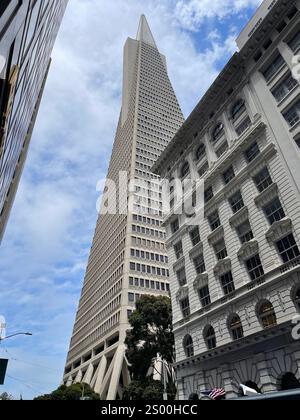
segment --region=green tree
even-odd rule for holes
[[[5,392],[0,395],[0,400],[13,400],[13,396],[8,394],[8,393]]]
[[[89,400],[98,400],[100,399],[99,395],[92,390],[89,385],[85,384],[74,384],[69,387],[65,386],[66,385],[61,386],[50,394],[43,395],[34,399],[37,400],[79,400],[83,397]]]
[[[171,365],[174,361],[174,337],[172,329],[172,315],[171,302],[168,297],[143,295],[138,301],[136,305],[136,309],[131,316],[129,320],[132,329],[127,332],[125,344],[127,345],[127,356],[128,360],[131,365],[130,370],[132,382],[125,390],[123,399],[162,399],[163,391],[163,387],[160,381],[154,381],[152,377],[147,378],[147,374],[155,359],[160,355],[161,359]],[[169,386],[170,395],[174,398],[176,392],[174,384],[170,383]]]

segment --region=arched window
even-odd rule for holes
[[[184,348],[186,356],[189,358],[194,356],[194,351],[193,340],[191,336],[189,335],[187,335],[184,339]]]
[[[210,350],[215,349],[217,345],[215,331],[213,327],[211,326],[207,326],[204,331],[204,337],[206,344],[207,348]]]
[[[263,328],[265,329],[273,327],[277,325],[277,320],[275,312],[272,303],[268,301],[265,301],[259,305],[258,314],[259,320]]]
[[[240,339],[244,337],[244,333],[242,323],[240,317],[236,314],[235,314],[230,317],[229,326],[230,332],[233,340],[235,341]]]
[[[235,120],[242,114],[245,109],[245,102],[241,99],[239,99],[233,106],[231,110],[231,117],[234,121]]]
[[[201,143],[198,148],[196,152],[196,159],[199,160],[204,156],[206,152],[206,148],[204,144],[202,143]]]
[[[296,306],[297,310],[299,310],[300,312],[300,285],[297,290],[296,290],[294,302]]]
[[[181,170],[181,177],[183,178],[189,174],[190,170],[189,163],[187,162],[185,162],[182,167]]]
[[[224,124],[221,122],[219,122],[215,127],[212,134],[212,138],[213,142],[216,142],[222,135],[224,131]]]
[[[280,383],[280,387],[279,385],[281,391],[287,390],[296,389],[300,388],[300,382],[299,382],[294,374],[290,372],[288,372],[282,376]]]

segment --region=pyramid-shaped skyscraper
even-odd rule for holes
[[[128,39],[125,45],[122,107],[107,177],[118,185],[118,203],[132,199],[133,205],[131,211],[114,214],[100,214],[96,228],[68,355],[63,383],[68,385],[80,382],[88,383],[103,399],[114,400],[122,397],[122,388],[129,383],[128,365],[126,360],[124,342],[129,325],[128,318],[134,309],[136,300],[143,294],[162,295],[169,295],[169,280],[168,259],[165,244],[165,232],[162,226],[162,199],[158,176],[151,174],[151,167],[168,144],[184,121],[184,118],[168,76],[165,57],[159,52],[145,16],[142,15],[136,39]],[[128,179],[134,180],[134,190],[128,193],[119,183],[120,173],[127,173]],[[102,210],[107,204],[107,193],[102,202]]]

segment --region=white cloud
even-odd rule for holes
[[[187,29],[195,31],[199,30],[199,27],[204,20],[213,18],[222,19],[231,15],[235,15],[246,9],[259,6],[262,2],[262,0],[213,0],[215,1],[207,0],[181,0],[176,3],[176,16],[180,25]]]

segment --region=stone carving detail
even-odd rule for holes
[[[205,273],[199,274],[196,278],[193,285],[195,290],[197,291],[203,287],[205,287],[208,283],[208,274],[206,271]]]
[[[178,290],[178,291],[176,295],[177,301],[180,301],[188,297],[189,293],[188,286],[186,285],[182,287]]]
[[[220,276],[226,273],[231,270],[231,259],[228,257],[224,259],[219,261],[214,268],[214,273],[218,276]]]
[[[259,248],[258,241],[254,239],[250,241],[242,245],[242,246],[238,252],[238,257],[242,260],[246,260],[250,258],[259,252]]]
[[[292,222],[290,218],[285,218],[280,221],[276,221],[270,228],[266,233],[266,237],[269,242],[275,242],[279,240],[285,236],[291,233],[293,226],[292,227]]]

